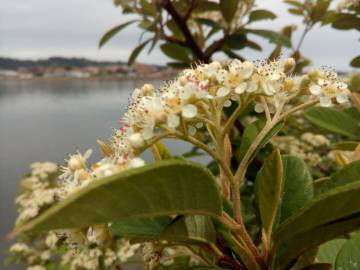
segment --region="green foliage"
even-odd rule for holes
[[[256,194],[258,198],[259,209],[263,227],[268,238],[270,238],[275,221],[276,216],[279,205],[280,205],[283,185],[283,166],[280,153],[278,150],[275,150],[267,159],[258,173],[256,179]]]
[[[223,17],[228,23],[232,21],[236,12],[238,5],[239,0],[220,0],[220,5],[219,3],[220,10],[223,16]]]
[[[261,20],[265,20],[269,19],[272,20],[276,18],[277,17],[273,12],[266,10],[262,9],[252,10],[249,16],[249,22],[252,22]]]
[[[122,30],[131,24],[139,20],[133,20],[119,25],[111,29],[103,35],[99,43],[99,46],[100,48],[105,45],[108,41]]]
[[[169,215],[174,214],[196,214],[216,216],[220,213],[221,204],[218,190],[210,173],[196,164],[178,161],[165,161],[120,173],[90,184],[79,192],[73,194],[63,201],[49,209],[41,216],[17,228],[16,232],[37,232],[47,230],[84,226],[107,222],[112,222],[122,218]],[[76,218],[81,212],[82,219]]]
[[[360,256],[359,258],[360,250],[360,235],[357,233],[352,236],[342,247],[339,252],[336,258],[336,262],[335,265],[336,269],[356,270],[359,269],[360,261]]]
[[[265,127],[265,122],[261,120],[258,120],[254,122],[247,126],[245,130],[241,140],[241,144],[239,150],[239,158],[242,159],[245,155],[252,143],[261,130]],[[270,131],[263,139],[257,148],[257,152],[260,148],[263,148],[271,139],[274,136],[280,131],[283,126],[283,122],[280,122],[270,130]]]
[[[310,121],[320,127],[326,130],[352,138],[359,139],[360,137],[360,131],[359,120],[349,116],[346,112],[342,112],[334,110],[335,109],[317,107],[319,108],[311,108],[306,111],[305,114],[306,119]]]

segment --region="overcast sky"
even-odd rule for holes
[[[0,56],[32,59],[45,58],[51,56],[84,57],[102,60],[126,60],[132,48],[138,44],[140,31],[135,25],[128,28],[100,50],[97,48],[98,41],[104,32],[115,25],[128,20],[113,4],[112,0],[0,0]],[[350,59],[358,55],[360,50],[359,35],[356,31],[336,31],[328,27],[314,29],[306,38],[302,50],[305,55],[313,59],[314,66],[327,65],[337,69],[348,70]],[[286,5],[280,0],[257,0],[258,6],[262,8],[267,8],[279,15],[277,20],[257,23],[256,27],[267,29],[277,30],[286,24],[300,24],[299,18],[288,14]],[[157,48],[149,55],[144,51],[137,60],[142,62],[164,64],[167,60]],[[269,55],[274,46],[260,39],[264,49],[263,53],[256,52],[249,50],[241,53],[251,59],[258,59]],[[295,42],[299,39],[300,31],[296,31]]]

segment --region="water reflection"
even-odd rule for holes
[[[144,81],[93,80],[59,79],[33,79],[29,80],[7,79],[0,79],[0,86],[0,218],[0,238],[11,229],[14,221],[15,215],[14,199],[16,195],[18,179],[28,171],[28,167],[31,162],[48,160],[60,162],[71,152],[77,149],[84,151],[89,148],[94,148],[93,161],[99,158],[100,155],[94,141],[99,138],[106,140],[110,134],[110,127],[118,127],[118,120],[123,113],[127,103],[130,91],[135,87],[142,85]],[[190,149],[189,145],[171,142],[173,153],[179,154]],[[2,261],[6,243],[0,242],[1,253],[0,262]],[[154,85],[159,85],[161,81],[154,81]],[[15,269],[12,267],[6,267],[3,269]],[[199,160],[205,162],[207,158]]]

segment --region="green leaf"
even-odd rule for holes
[[[195,13],[201,13],[211,11],[218,11],[219,9],[219,4],[215,2],[206,0],[198,0],[196,5],[193,11]]]
[[[258,199],[259,209],[263,227],[269,240],[271,235],[272,230],[275,220],[278,208],[280,204],[283,186],[283,167],[281,157],[279,150],[274,150],[274,152],[268,157],[259,171],[256,177],[256,195]]]
[[[261,20],[265,20],[269,19],[272,20],[276,18],[277,16],[272,12],[268,10],[262,9],[257,9],[252,11],[249,16],[249,22],[252,22]]]
[[[290,48],[291,46],[291,42],[289,38],[285,35],[284,34],[269,30],[260,29],[254,30],[247,29],[246,31],[255,35],[257,35],[262,37],[266,39],[270,42],[275,44],[284,46]]]
[[[297,1],[291,0],[284,0],[284,2],[288,4],[298,8],[302,8],[303,6],[301,5],[303,4]]]
[[[335,268],[338,270],[358,270],[360,266],[360,234],[358,233],[353,235],[352,236],[344,245],[343,245],[336,258]]]
[[[170,151],[166,146],[165,144],[160,141],[159,141],[152,145],[153,149],[153,156],[156,156],[157,158],[157,160],[165,160],[172,159],[173,157]]]
[[[358,56],[352,59],[350,64],[351,66],[356,68],[360,68],[360,56]]]
[[[233,49],[238,50],[243,48],[247,45],[246,44],[247,39],[245,34],[232,34],[228,36],[227,35],[226,42],[225,40],[227,46],[231,49]]]
[[[208,215],[216,217],[221,213],[221,198],[213,176],[209,171],[202,167],[193,163],[175,160],[162,161],[135,169],[128,170],[105,178],[94,181],[81,190],[72,194],[67,198],[47,210],[39,216],[16,229],[16,233],[45,231],[55,229],[89,226],[95,224],[113,222],[125,218],[162,216],[175,214]]]
[[[238,8],[238,0],[220,0],[220,10],[223,16],[223,17],[228,23],[231,22]]]
[[[250,48],[254,50],[261,51],[262,49],[262,47],[260,45],[253,41],[249,40],[247,40],[245,46]]]
[[[303,10],[301,9],[290,8],[289,10],[288,8],[288,12],[294,15],[298,15],[302,16],[303,14]]]
[[[164,43],[166,44],[162,44],[160,47],[164,54],[171,58],[178,60],[182,62],[189,63],[191,60],[189,54],[190,56],[190,54],[189,50],[179,45],[171,43]]]
[[[246,127],[243,136],[242,136],[239,154],[240,159],[242,159],[245,155],[251,144],[260,131],[264,128],[265,124],[265,122],[260,120],[257,120]],[[268,143],[272,137],[276,135],[281,129],[283,126],[283,122],[281,122],[274,126],[261,142],[258,147],[257,150],[258,151]]]
[[[360,141],[341,141],[343,142],[334,143],[330,145],[330,148],[334,150],[352,151],[354,151],[356,147],[360,144]]]
[[[215,243],[216,239],[216,235],[215,230],[210,217],[206,216],[202,216],[196,215],[191,216],[185,215],[187,216],[181,216],[175,219],[173,223],[168,226],[159,236],[159,239],[162,239],[175,242],[196,243],[200,242],[207,243]]]
[[[328,180],[324,181],[321,185],[321,187],[316,189],[316,194],[317,196],[335,188],[349,184],[353,183],[354,182],[360,181],[360,161],[354,161],[340,170],[333,174]]]
[[[331,1],[329,0],[318,0],[313,8],[311,12],[310,17],[313,22],[317,22],[319,21],[325,16]]]
[[[352,138],[360,138],[360,128],[359,121],[348,116],[346,113],[334,110],[335,109],[320,107],[314,107],[306,110],[304,114],[305,118],[314,124],[329,131],[346,136]]]
[[[139,20],[133,20],[119,25],[111,29],[104,34],[101,39],[99,43],[99,48],[100,48],[106,43],[114,36],[118,33],[123,29],[129,25]]]
[[[344,30],[348,30],[355,29],[359,31],[360,31],[360,18],[358,17],[354,14],[349,14],[341,13],[343,14],[338,14],[335,18],[333,24],[332,22],[332,27],[337,29]]]
[[[339,187],[318,196],[299,211],[283,222],[275,232],[273,237],[275,244],[274,250],[277,255],[277,263],[282,266],[286,266],[291,260],[309,248],[313,248],[329,240],[337,237],[349,231],[354,230],[360,227],[360,180],[351,184]]]
[[[160,217],[130,218],[125,219],[112,223],[111,229],[115,236],[131,238],[137,242],[139,241],[147,241],[157,239],[165,240],[174,242],[197,243],[201,242],[204,243],[215,242],[215,231],[210,218],[203,216],[196,215],[194,216],[180,216],[174,219],[167,216]]]
[[[283,172],[283,191],[282,195],[281,204],[278,215],[278,223],[280,224],[286,220],[286,219],[295,214],[306,204],[310,202],[313,198],[314,194],[313,188],[312,177],[304,161],[298,157],[289,155],[282,156]]]
[[[125,218],[120,221],[113,222],[110,227],[114,235],[121,237],[125,237],[130,238],[135,237],[149,239],[154,239],[159,236],[162,231],[172,222],[172,218],[166,216],[161,217],[153,217],[131,218]]]
[[[152,39],[149,39],[147,40],[136,47],[132,52],[128,60],[128,65],[132,65],[135,61],[138,56],[143,49]]]
[[[336,257],[339,251],[344,244],[347,240],[345,239],[335,239],[325,243],[320,246],[318,251],[317,256],[316,256],[319,262],[328,263],[332,263],[330,264],[335,265]]]
[[[281,270],[292,260],[302,254],[306,253],[310,249],[312,249],[328,241],[342,236],[349,232],[356,230],[360,227],[360,214],[341,219],[340,219],[335,222],[331,222],[311,229],[297,234],[283,242],[281,246],[276,250],[277,258],[277,264],[282,266]]]

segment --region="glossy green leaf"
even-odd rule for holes
[[[283,186],[283,167],[280,152],[279,150],[274,150],[274,152],[268,157],[259,171],[256,177],[256,194],[258,201],[260,215],[263,227],[269,240],[272,230],[275,220],[278,208],[280,204]]]
[[[360,18],[354,14],[353,14],[341,13],[343,14],[338,14],[335,18],[332,24],[332,27],[337,29],[344,30],[348,30],[355,29],[359,31],[360,31]]]
[[[294,235],[281,243],[282,244],[277,243],[276,253],[277,257],[276,262],[280,269],[286,269],[286,266],[295,258],[306,252],[310,249],[312,249],[332,239],[338,238],[352,231],[354,231],[360,228],[360,214],[356,214],[358,215],[353,215],[346,218],[342,218],[313,228]]]
[[[172,218],[167,216],[161,217],[152,217],[130,218],[125,218],[120,221],[113,222],[110,227],[113,234],[120,237],[125,237],[130,238],[134,237],[148,239],[154,239],[159,236],[162,231],[164,231],[167,226],[172,222]]]
[[[132,52],[128,60],[128,65],[132,65],[135,61],[138,56],[143,49],[152,39],[149,39],[147,40],[136,47]]]
[[[360,121],[348,116],[346,113],[329,108],[319,107],[314,107],[306,110],[304,114],[306,119],[318,126],[329,131],[346,136],[352,138],[360,138],[360,127],[359,123]]]
[[[179,45],[171,43],[164,43],[166,44],[162,44],[160,47],[163,53],[169,57],[186,63],[190,62],[190,54],[189,50]]]
[[[189,243],[195,242],[211,243],[209,242],[215,243],[216,239],[216,233],[210,217],[206,216],[192,215],[185,215],[177,218],[159,235],[159,239],[162,239],[177,242],[184,242]]]
[[[360,234],[358,233],[353,235],[352,235],[350,239],[343,245],[336,258],[335,269],[338,270],[358,270],[360,267]]]
[[[238,8],[238,0],[220,0],[219,7],[224,19],[228,22],[231,22]]]
[[[111,29],[104,34],[101,39],[99,43],[99,48],[100,48],[108,42],[109,40],[123,29],[133,23],[139,20],[133,20],[119,25]]]
[[[242,159],[246,153],[250,146],[253,141],[260,131],[264,128],[265,124],[265,122],[260,120],[257,120],[246,127],[243,135],[241,140],[240,151],[240,159]],[[257,149],[257,151],[258,151],[268,143],[272,137],[276,135],[281,129],[283,126],[283,122],[281,122],[274,126],[274,128],[270,130],[270,131],[265,137],[259,145]]]
[[[252,22],[261,20],[265,20],[269,19],[272,20],[276,18],[277,16],[272,12],[268,10],[262,9],[252,10],[249,16],[249,22]]]
[[[275,241],[279,247],[285,244],[288,246],[295,245],[299,245],[299,243],[292,243],[292,241],[300,241],[298,235],[308,235],[310,230],[315,231],[310,243],[314,243],[320,241],[320,244],[331,239],[326,236],[324,228],[322,228],[322,233],[316,232],[321,227],[332,226],[336,226],[338,222],[348,219],[352,221],[351,217],[360,213],[360,181],[358,181],[353,183],[333,189],[332,190],[318,196],[310,203],[309,203],[294,215],[289,218],[279,226],[274,235]],[[342,230],[345,226],[346,224],[336,230]],[[328,233],[334,233],[331,229]],[[335,236],[337,236],[338,231],[336,231]],[[288,248],[291,253],[291,248],[287,247]]]
[[[333,174],[328,180],[324,181],[321,185],[321,187],[316,189],[316,195],[319,195],[324,193],[335,188],[356,182],[360,182],[360,161],[354,161],[340,170]]]
[[[336,257],[339,251],[344,244],[347,240],[345,239],[335,239],[325,243],[320,246],[316,257],[319,262],[328,263],[335,265]]]
[[[259,29],[255,30],[251,30],[247,29],[247,32],[260,36],[266,39],[270,42],[275,44],[284,46],[290,48],[291,46],[291,42],[288,37],[281,33],[269,30]]]
[[[239,50],[240,49],[244,48],[246,43],[247,39],[245,34],[232,34],[228,36],[227,37],[226,41],[225,41],[227,46],[231,49]]]
[[[67,198],[47,210],[36,218],[17,228],[15,232],[36,232],[64,228],[81,227],[96,224],[118,221],[123,218],[128,218],[160,216],[175,214],[205,215],[218,216],[221,212],[221,198],[213,176],[210,172],[201,166],[188,162],[175,160],[162,161],[135,169],[128,170],[93,182],[81,190],[72,194]]]
[[[312,177],[309,171],[305,162],[301,159],[295,156],[287,155],[282,156],[283,172],[283,190],[282,197],[277,219],[279,224],[285,221],[286,219],[295,214],[306,204],[312,200],[314,196]]]
[[[353,67],[360,68],[360,56],[356,56],[358,57],[353,58],[350,63],[351,66]]]

